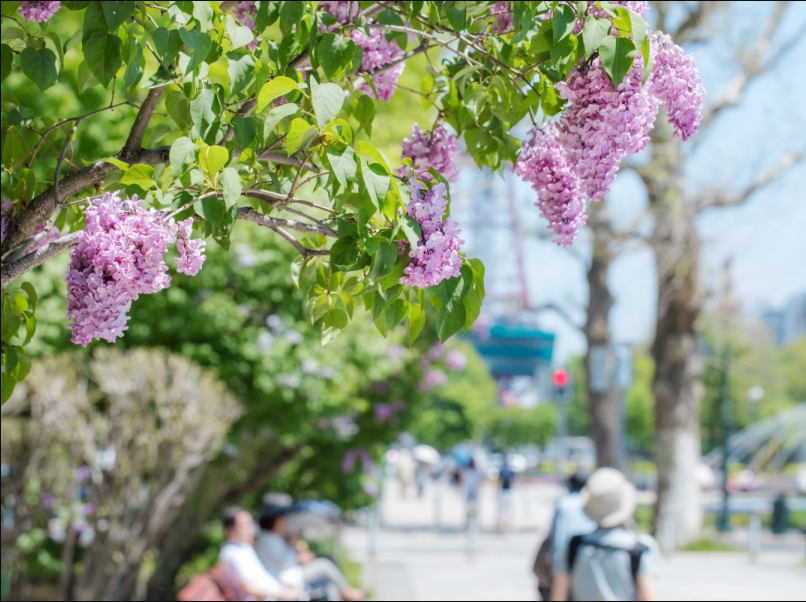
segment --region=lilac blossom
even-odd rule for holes
[[[498,1],[493,4],[490,13],[496,17],[490,27],[491,31],[499,35],[507,32],[512,29],[512,14],[510,10],[510,2],[506,1]]]
[[[389,42],[381,29],[371,27],[369,36],[358,30],[352,30],[351,39],[363,50],[363,58],[360,73],[366,74],[372,78],[375,90],[366,82],[362,87],[362,92],[382,100],[388,101],[395,91],[397,81],[404,68],[403,62],[398,62],[389,68],[389,64],[403,56],[403,52],[394,40]]]
[[[85,346],[96,338],[112,342],[126,331],[131,304],[142,294],[154,294],[170,285],[171,280],[164,257],[169,245],[175,242],[180,228],[172,219],[153,209],[145,210],[137,196],[123,201],[116,191],[92,200],[85,212],[86,228],[78,235],[78,242],[71,255],[71,261],[66,278],[68,315],[73,342]],[[189,273],[198,266],[200,249],[195,246],[193,252],[180,250],[180,266]]]
[[[459,151],[456,136],[450,133],[443,123],[440,123],[427,133],[422,131],[415,122],[411,136],[403,141],[401,157],[411,159],[414,176],[430,179],[434,179],[428,170],[433,168],[447,180],[452,183],[458,179],[457,156]],[[404,176],[409,174],[409,168],[405,166],[398,170],[399,174]]]
[[[585,200],[580,188],[579,178],[564,149],[560,142],[557,129],[551,125],[544,131],[534,130],[530,141],[524,144],[524,149],[515,165],[515,173],[531,184],[533,189],[538,193],[537,207],[556,236],[555,241],[558,245],[565,246],[572,244],[577,232],[586,222]]]
[[[456,223],[449,219],[443,219],[447,210],[446,187],[440,182],[427,191],[415,186],[410,186],[411,200],[408,206],[408,215],[418,222],[422,230],[422,237],[411,249],[409,254],[411,261],[404,271],[405,276],[401,280],[404,284],[421,288],[433,286],[451,277],[459,276],[462,263],[462,259],[459,253],[463,240],[459,238],[461,231]]]
[[[61,2],[57,1],[22,1],[18,12],[26,21],[44,22],[49,20],[54,14],[60,10],[61,6]]]
[[[705,96],[705,91],[693,57],[675,44],[667,34],[656,30],[651,36],[651,51],[654,61],[653,69],[647,85],[651,94],[665,107],[669,119],[676,133],[685,141],[697,131],[702,116],[701,111]]]

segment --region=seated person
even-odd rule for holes
[[[245,593],[259,600],[299,600],[303,593],[301,589],[284,585],[268,572],[260,561],[254,548],[255,526],[253,518],[247,511],[240,508],[231,508],[224,511],[223,520],[226,537],[226,541],[220,553],[220,561],[236,575]]]
[[[342,600],[349,601],[365,600],[365,593],[350,586],[342,572],[334,562],[328,558],[318,557],[307,549],[295,549],[286,538],[286,518],[281,509],[263,514],[260,520],[260,531],[257,537],[257,555],[267,570],[278,577],[283,584],[297,588],[319,581],[330,582],[338,588]]]

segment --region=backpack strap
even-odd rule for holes
[[[629,551],[630,554],[631,570],[633,581],[637,581],[638,572],[642,555],[648,550],[647,546],[640,542],[636,542],[635,546]]]
[[[574,566],[579,549],[584,542],[584,535],[576,535],[571,538],[569,543],[568,554],[567,563],[568,561],[568,568],[569,574],[572,574]]]

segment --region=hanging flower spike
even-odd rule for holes
[[[461,232],[456,223],[449,219],[443,219],[447,209],[446,189],[444,184],[440,183],[425,192],[414,186],[410,186],[411,200],[408,206],[408,214],[420,224],[422,231],[422,237],[418,243],[413,246],[409,254],[411,261],[404,271],[404,276],[400,281],[407,285],[424,288],[438,284],[446,279],[459,276],[462,263],[462,259],[459,253],[464,242],[459,236]]]
[[[533,130],[531,140],[525,144],[522,152],[515,165],[515,173],[531,184],[533,189],[538,193],[537,207],[556,236],[555,243],[561,246],[571,245],[578,231],[585,223],[587,217],[585,200],[580,188],[580,182],[575,170],[571,164],[560,141],[557,128],[552,124],[545,131]]]
[[[61,6],[61,2],[57,1],[22,1],[18,12],[26,21],[43,22],[48,21],[54,14],[60,10]]]
[[[459,150],[456,137],[450,133],[443,123],[439,123],[429,133],[424,133],[416,122],[410,137],[403,140],[401,157],[411,159],[414,176],[433,180],[433,176],[429,173],[429,169],[433,168],[441,174],[448,182],[454,183],[458,178],[457,157]],[[409,169],[404,166],[398,170],[398,175],[405,176],[409,174]]]
[[[667,34],[657,31],[650,36],[651,50],[654,61],[653,69],[647,85],[650,91],[666,109],[669,121],[674,126],[675,134],[687,141],[697,130],[702,116],[701,112],[705,96],[705,91],[693,57],[675,44]]]

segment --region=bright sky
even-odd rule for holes
[[[791,151],[806,153],[806,38],[806,2],[795,2],[790,6],[773,44],[773,50],[794,37],[798,40],[772,69],[749,86],[742,105],[724,112],[703,137],[699,135],[687,144],[687,170],[692,192],[704,187],[719,187],[736,192]],[[701,217],[698,225],[704,240],[702,279],[710,290],[720,291],[724,258],[732,257],[734,292],[746,312],[755,313],[764,308],[781,306],[791,297],[806,290],[806,163],[801,164],[756,194],[742,207],[714,210]],[[504,227],[490,228],[490,224],[506,225],[512,220],[507,204],[509,184],[514,192],[519,225],[522,232],[524,265],[533,306],[553,302],[569,309],[581,323],[586,298],[585,261],[590,246],[585,233],[571,251],[561,250],[537,236],[546,234],[534,207],[535,192],[512,176],[513,183],[487,182],[477,174],[467,173],[456,187],[457,202],[465,195],[479,195],[474,203],[455,202],[452,210],[467,234],[468,251],[487,262],[488,297],[517,290],[517,271],[510,230]],[[713,41],[693,49],[710,100],[719,99],[735,71],[736,49],[750,47],[764,25],[773,3],[734,3],[716,17]],[[651,339],[655,315],[654,264],[650,251],[638,250],[617,260],[611,272],[611,286],[617,299],[610,318],[617,342],[643,343]],[[628,225],[647,203],[643,187],[635,174],[623,172],[608,201],[620,224]],[[539,324],[558,333],[557,359],[585,351],[584,337],[561,318],[545,313]]]

